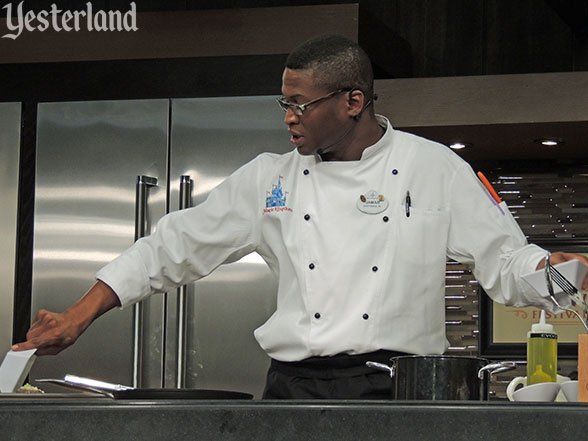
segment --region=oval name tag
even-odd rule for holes
[[[389,204],[387,199],[381,194],[374,190],[370,190],[364,195],[360,195],[357,201],[357,208],[362,212],[368,214],[377,214],[382,212],[387,209]]]

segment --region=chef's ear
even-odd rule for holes
[[[364,93],[358,88],[354,88],[349,91],[347,96],[348,106],[348,111],[351,117],[356,120],[359,120],[362,110],[364,105],[365,97]]]

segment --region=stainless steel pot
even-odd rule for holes
[[[392,380],[392,398],[399,400],[474,400],[481,401],[488,400],[490,375],[512,369],[516,366],[516,362],[509,362],[491,363],[486,359],[475,357],[468,357],[437,355],[427,355],[425,356],[403,356],[391,358],[391,366],[374,362],[367,362],[366,365],[373,368],[389,372]]]

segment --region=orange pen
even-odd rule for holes
[[[483,174],[482,172],[478,172],[477,175],[480,179],[485,187],[489,192],[490,194],[499,205],[502,201],[498,194],[497,193],[493,188],[490,183],[487,179]]]

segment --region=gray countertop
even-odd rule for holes
[[[585,440],[588,432],[588,403],[513,403],[489,402],[346,401],[208,401],[127,401],[67,394],[42,397],[0,397],[0,441],[102,440],[252,440],[256,441],[271,440],[305,441],[322,440],[411,440],[518,440]]]

